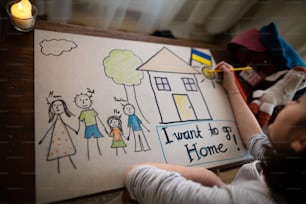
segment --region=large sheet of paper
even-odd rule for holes
[[[240,139],[228,99],[221,85],[216,82],[214,74],[203,75],[204,70],[216,64],[209,50],[163,44],[62,33],[35,29],[35,124],[36,184],[37,202],[50,202],[123,187],[123,176],[130,164],[148,161],[169,163],[190,166],[215,167],[247,159],[249,156]]]

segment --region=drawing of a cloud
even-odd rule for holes
[[[39,43],[41,48],[41,53],[44,55],[48,56],[50,55],[55,56],[59,56],[63,54],[65,52],[69,52],[73,49],[77,48],[77,44],[73,41],[68,40],[64,39],[52,39],[50,40],[44,40]]]

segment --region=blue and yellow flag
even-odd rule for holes
[[[211,56],[207,54],[194,49],[191,49],[191,59],[206,65],[209,66],[213,65],[212,64],[212,58]]]

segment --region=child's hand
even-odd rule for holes
[[[105,131],[108,136],[109,134],[109,133],[107,129],[105,127],[104,130]]]
[[[238,90],[238,89],[235,83],[235,76],[233,71],[229,71],[234,67],[226,62],[222,61],[216,65],[216,69],[219,69],[223,71],[224,72],[219,72],[218,78],[221,79],[222,79],[222,85],[227,91],[228,92],[233,92]]]
[[[128,142],[129,140],[129,136],[124,136],[126,135],[122,134],[122,137],[126,139]]]

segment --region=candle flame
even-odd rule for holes
[[[11,8],[11,12],[13,16],[21,18],[30,18],[32,15],[32,7],[31,3],[27,0],[21,0],[21,1],[15,4],[14,3],[12,7]]]

